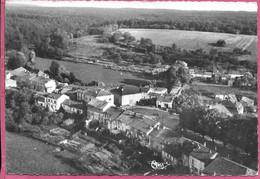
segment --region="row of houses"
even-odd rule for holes
[[[213,72],[205,71],[194,68],[189,70],[192,77],[199,77],[206,78],[210,78],[214,75],[220,77],[218,76],[222,77],[223,81],[224,80],[231,78],[229,79],[235,79],[237,77],[241,77],[247,72],[243,71],[228,71],[222,72],[214,70]]]
[[[235,94],[229,94],[227,95],[216,95],[215,98],[206,96],[199,96],[199,98],[201,105],[203,105],[207,106],[212,109],[215,109],[224,115],[232,117],[233,115],[237,114],[241,115],[245,113],[245,112],[250,113],[255,113],[257,112],[257,108],[255,105],[255,101],[249,98],[244,96],[238,101],[238,100]]]
[[[25,83],[33,89],[44,92],[51,93],[56,89],[56,84],[55,80],[49,78],[49,76],[41,71],[40,71],[37,73],[32,73],[22,67],[20,67],[16,69],[11,71],[6,71],[6,75],[5,84],[6,88],[12,87],[16,87],[18,86],[17,82],[21,82]]]
[[[182,137],[177,141],[182,150],[180,155],[180,148],[176,145],[169,145],[165,146],[162,150],[162,156],[165,162],[167,162],[174,166],[180,163],[187,168],[188,168],[191,174],[196,175],[206,176],[208,175],[212,176],[216,175],[221,176],[250,176],[257,175],[257,172],[254,170],[242,165],[222,156],[217,152],[208,148],[205,142],[203,145],[197,142]]]

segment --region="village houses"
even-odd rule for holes
[[[200,175],[201,173],[207,165],[213,161],[218,155],[218,153],[214,151],[211,150],[205,146],[200,144],[198,144],[198,147],[191,152],[189,156],[189,166],[191,173],[196,175]]]
[[[121,86],[115,89],[111,90],[111,91],[114,95],[114,104],[118,106],[132,105],[130,106],[132,106],[136,104],[136,102],[137,102],[144,98],[144,93],[143,93],[141,88],[128,85],[130,86]]]
[[[155,87],[153,87],[149,89],[147,93],[147,94],[149,97],[150,98],[159,98],[157,97],[162,96],[166,94],[167,94],[167,88]]]
[[[69,99],[65,99],[67,100],[63,101],[61,105],[63,109],[67,112],[72,114],[74,113],[79,114],[83,114],[84,110],[86,110],[87,107],[83,104],[79,102],[74,101]]]
[[[5,74],[5,88],[16,87],[17,87],[17,83],[16,80],[11,79],[11,78],[13,75],[9,72],[6,71]]]
[[[131,139],[132,143],[134,143],[138,144],[138,143],[143,146],[148,146],[149,144],[149,138],[148,136],[150,132],[151,132],[161,124],[157,121],[146,116],[129,111],[124,111],[121,115],[111,122],[110,127],[110,131],[120,131],[126,134],[125,135],[125,136]]]
[[[36,77],[37,75],[33,73],[30,73],[29,71],[22,67],[20,67],[14,70],[10,71],[10,74],[13,76],[11,77],[14,81],[15,80],[18,82],[22,82],[26,83],[31,79]]]
[[[96,99],[101,101],[105,101],[111,104],[114,104],[114,95],[110,92],[107,90],[99,88],[94,87],[90,87],[86,89],[81,89],[77,90],[77,100],[80,101],[86,101],[84,102],[89,103],[92,99]]]
[[[244,109],[243,105],[239,102],[233,103],[233,102],[229,100],[226,100],[221,103],[233,114],[242,114],[244,113]]]
[[[28,83],[30,84],[32,89],[36,89],[35,90],[44,92],[51,93],[56,89],[56,82],[53,80],[42,76],[39,76],[29,79]]]
[[[45,95],[40,95],[37,100],[38,104],[44,107],[48,107],[49,110],[53,112],[55,112],[59,110],[61,106],[61,105],[66,99],[70,99],[69,98],[67,95],[61,94],[63,95],[59,94],[52,93]]]
[[[88,120],[95,120],[102,121],[102,118],[104,118],[105,114],[106,111],[113,106],[114,106],[114,105],[106,101],[101,101],[96,99],[92,99],[87,105]]]
[[[162,96],[158,97],[156,103],[156,107],[161,108],[170,109],[172,108],[172,104],[174,99],[174,96],[169,94],[169,95]]]
[[[217,156],[208,166],[203,169],[201,173],[203,177],[204,176],[208,175],[219,176],[228,176],[226,175],[233,176],[249,176],[256,175],[257,173],[257,172],[249,168],[237,163],[226,158],[220,157],[222,156]]]

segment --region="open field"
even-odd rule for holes
[[[174,42],[179,48],[189,50],[195,50],[201,48],[207,52],[214,48],[218,48],[220,47],[214,47],[208,44],[211,43],[216,43],[218,39],[222,39],[226,41],[226,46],[223,48],[221,48],[224,51],[232,51],[236,47],[248,50],[252,52],[252,58],[257,59],[257,36],[245,35],[241,35],[221,33],[205,32],[192,31],[178,30],[152,29],[120,29],[121,32],[128,32],[132,35],[139,41],[142,37],[151,39],[153,43],[157,45],[171,46]]]
[[[45,143],[23,136],[14,133],[6,132],[6,166],[8,174],[41,174],[45,175],[66,174],[76,174],[77,172],[73,167],[65,164],[58,159],[54,157],[52,153],[55,149],[53,146],[47,145]]]
[[[105,83],[107,87],[112,85],[125,84],[137,85],[138,86],[149,77],[145,76],[141,74],[135,74],[127,72],[115,71],[110,69],[106,69],[102,66],[90,64],[76,63],[69,62],[63,61],[58,61],[60,64],[65,66],[68,70],[72,72],[80,79],[84,82],[89,82],[94,80],[97,81],[101,81]],[[36,68],[37,68],[41,70],[48,70],[53,60],[52,59],[42,58],[37,58],[36,61]]]
[[[88,35],[90,36],[85,36],[77,38],[74,38],[73,41],[77,44],[72,45],[69,50],[69,54],[74,56],[83,57],[101,57],[103,53],[105,48],[108,48],[117,47],[117,46],[111,43],[98,43],[98,35]]]

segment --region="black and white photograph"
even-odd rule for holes
[[[258,176],[258,132],[257,53],[257,2],[176,1],[61,1],[6,0],[5,5],[5,144],[6,175],[56,175],[159,176]]]

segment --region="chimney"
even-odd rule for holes
[[[206,142],[204,142],[203,146],[206,147]]]

